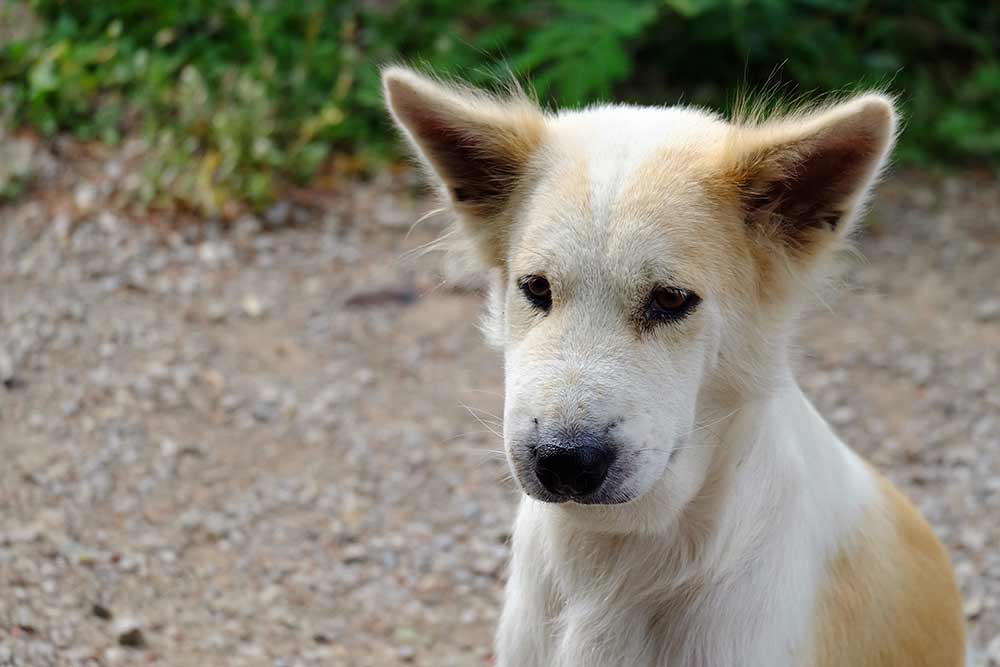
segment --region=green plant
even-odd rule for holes
[[[884,86],[899,94],[907,124],[899,154],[906,161],[937,164],[1000,163],[1000,33],[1000,6],[965,1],[731,0],[391,0],[387,2],[336,0],[233,0],[123,0],[111,4],[78,0],[31,0],[32,26],[0,44],[0,110],[14,122],[110,143],[141,131],[148,144],[143,195],[163,205],[177,204],[226,216],[243,204],[266,206],[287,182],[307,182],[332,158],[356,168],[370,168],[393,156],[398,143],[385,120],[377,65],[400,59],[483,85],[502,86],[514,75],[532,85],[543,104],[578,105],[613,97],[659,103],[679,100],[723,107],[734,87],[788,81],[779,91],[838,92],[849,86]]]

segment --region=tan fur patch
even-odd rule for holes
[[[655,153],[637,168],[618,197],[615,214],[618,224],[635,226],[637,221],[656,221],[675,249],[675,254],[681,261],[673,268],[681,278],[709,293],[746,298],[746,288],[756,274],[750,241],[738,213],[737,196],[723,197],[712,187],[711,164],[703,154],[691,150],[671,147]]]
[[[783,265],[819,275],[825,273],[820,266],[849,235],[873,179],[877,177],[895,134],[896,118],[890,99],[877,95],[866,95],[829,108],[809,110],[764,119],[734,120],[718,158],[717,176],[708,186],[720,201],[736,201],[754,245],[762,285],[775,287]]]
[[[830,565],[830,578],[819,604],[816,625],[816,667],[959,667],[963,665],[965,645],[964,624],[961,601],[947,554],[925,521],[903,495],[890,482],[873,470],[879,485],[881,500],[852,545],[841,552]]]

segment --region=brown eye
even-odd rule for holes
[[[532,305],[547,312],[551,306],[551,290],[549,282],[542,276],[533,275],[524,277],[519,281],[519,285],[525,296]]]
[[[676,288],[670,288],[658,287],[651,292],[646,310],[648,319],[661,321],[668,320],[677,320],[683,318],[700,302],[700,298],[692,292]]]

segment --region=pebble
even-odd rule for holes
[[[244,313],[251,318],[260,318],[266,311],[266,306],[258,296],[254,295],[246,295],[242,302],[242,308]]]
[[[265,423],[274,420],[278,415],[278,406],[276,402],[262,399],[255,402],[252,411],[253,417],[259,422]]]
[[[345,564],[351,564],[361,562],[367,558],[367,550],[364,544],[358,543],[346,545],[342,552],[342,562]]]
[[[1000,298],[994,298],[979,303],[976,309],[976,317],[979,321],[986,322],[992,322],[1000,320]]]
[[[114,617],[112,611],[108,608],[100,604],[96,603],[91,606],[91,611],[94,616],[103,620],[110,620]]]
[[[168,458],[173,457],[179,452],[180,448],[176,441],[170,438],[164,438],[160,444],[160,455]]]
[[[983,599],[982,595],[978,593],[974,593],[966,599],[963,608],[966,618],[971,619],[977,618],[983,610]]]
[[[4,349],[0,347],[0,383],[6,386],[11,384],[15,378],[15,372],[14,363],[9,353]]]
[[[97,188],[89,182],[82,182],[76,189],[74,193],[74,201],[78,209],[85,211],[89,211],[94,204],[97,198],[98,192]]]
[[[129,648],[143,648],[146,644],[146,640],[141,627],[141,622],[137,619],[129,617],[124,617],[114,622],[113,631],[117,639],[119,645]]]

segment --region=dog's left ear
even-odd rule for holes
[[[751,231],[781,245],[789,257],[808,264],[849,233],[892,148],[897,128],[897,117],[891,99],[879,94],[867,94],[822,110],[743,126],[736,123],[726,156],[725,181],[735,187],[746,222]]]

